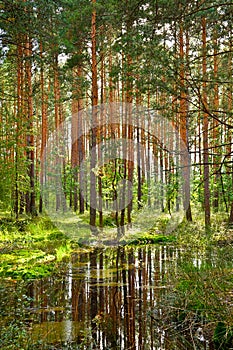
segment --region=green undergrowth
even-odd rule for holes
[[[176,241],[176,237],[173,235],[168,235],[158,234],[142,233],[144,234],[139,234],[131,235],[124,237],[121,241],[120,239],[120,244],[125,245],[137,245],[156,244],[165,244],[172,243]]]
[[[215,349],[227,350],[232,348],[233,344],[233,297],[232,293],[233,287],[233,276],[232,247],[228,246],[222,247],[215,247],[215,249],[207,249],[204,251],[187,249],[178,263],[175,272],[170,281],[172,287],[160,301],[164,316],[164,320],[168,319],[172,319],[176,330],[175,336],[179,335],[180,339],[183,337],[192,345],[187,349],[195,348],[200,342],[198,339],[197,329],[200,331],[203,337],[203,346],[205,341],[211,342]]]
[[[187,349],[199,348],[202,341],[203,347],[208,345],[204,341],[209,340],[213,349],[224,350],[233,348],[233,235],[233,229],[228,224],[227,219],[223,213],[217,213],[212,216],[212,225],[206,230],[204,226],[204,219],[202,215],[194,215],[194,222],[188,222],[185,220],[178,226],[175,232],[177,249],[182,251],[180,258],[178,258],[176,268],[169,281],[171,288],[160,301],[164,319],[173,319],[176,332],[173,336],[183,338],[191,344]]]
[[[43,277],[49,275],[56,267],[57,262],[61,261],[65,257],[69,255],[71,251],[71,246],[67,237],[55,228],[48,218],[42,218],[14,220],[9,218],[0,218],[0,277],[3,277],[16,279],[21,278],[26,279]]]
[[[212,214],[211,221],[211,226],[207,229],[205,228],[204,219],[204,213],[194,209],[193,212],[193,221],[189,222],[185,219],[170,231],[168,230],[169,220],[169,216],[165,214],[154,218],[153,226],[146,232],[130,232],[123,237],[120,242],[129,245],[162,243],[167,244],[171,243],[183,248],[200,249],[206,249],[206,247],[232,245],[233,243],[233,227],[228,224],[228,218],[225,212],[221,212]]]
[[[93,245],[123,245],[164,244],[174,241],[175,237],[170,235],[163,234],[161,230],[164,224],[164,219],[158,219],[150,231],[145,233],[135,232],[131,232],[120,240],[116,240],[115,234],[108,233],[104,235],[103,233],[99,232],[98,237],[90,234],[88,237],[80,238],[76,241],[72,241],[71,237],[59,231],[47,217],[39,217],[31,219],[27,217],[16,220],[6,216],[0,218],[0,277],[16,279],[27,279],[44,277],[52,273],[59,262],[65,258],[70,256],[72,251],[73,247],[80,246],[87,247]]]
[[[225,213],[218,213],[212,214],[211,221],[211,226],[207,229],[205,228],[204,221],[204,213],[198,213],[194,211],[193,220],[192,222],[188,222],[184,219],[180,225],[176,229],[174,233],[176,237],[178,244],[182,246],[189,247],[206,247],[216,245],[229,245],[233,244],[233,227],[228,224],[228,219]]]
[[[216,214],[212,219],[212,225],[209,230],[205,230],[203,216],[198,213],[194,213],[194,220],[191,224],[184,220],[172,233],[167,233],[166,229],[167,225],[167,216],[155,217],[153,226],[146,232],[139,232],[135,230],[124,235],[118,242],[115,237],[115,233],[112,237],[109,234],[105,235],[100,232],[97,237],[91,235],[86,239],[82,240],[72,241],[70,237],[59,231],[47,217],[39,217],[32,219],[25,217],[19,220],[15,220],[5,215],[0,220],[0,277],[11,278],[15,279],[22,278],[26,279],[43,277],[52,273],[59,262],[70,255],[74,246],[89,246],[94,244],[111,245],[134,245],[157,244],[172,244],[192,249],[197,248],[201,251],[205,251],[209,246],[216,245],[224,245],[233,242],[233,228],[229,228],[227,224],[227,220],[223,221],[223,214]]]

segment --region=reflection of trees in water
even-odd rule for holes
[[[44,323],[50,321],[64,321],[68,319],[74,323],[79,322],[80,327],[76,327],[70,334],[70,341],[77,343],[84,342],[92,348],[105,349],[109,348],[114,349],[171,349],[171,344],[175,345],[165,337],[168,326],[167,322],[172,322],[164,318],[166,311],[161,304],[160,299],[165,295],[171,274],[175,271],[179,252],[171,247],[157,247],[148,246],[135,248],[125,247],[120,247],[113,249],[95,248],[91,251],[74,254],[70,265],[65,266],[59,276],[55,276],[42,281],[36,281],[30,293],[34,300],[33,308],[37,311],[37,322],[41,322],[41,328]]]

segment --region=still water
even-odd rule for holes
[[[61,264],[58,272],[48,278],[28,282],[26,292],[20,297],[25,299],[24,308],[25,319],[28,323],[29,334],[32,344],[31,349],[125,349],[140,350],[153,349],[157,350],[188,349],[213,349],[212,342],[202,335],[202,330],[195,325],[195,319],[191,320],[187,329],[181,329],[177,324],[177,319],[171,319],[172,310],[167,309],[177,307],[172,303],[174,278],[180,263],[188,257],[195,268],[199,268],[206,259],[211,264],[218,264],[215,254],[203,254],[199,252],[191,255],[183,250],[169,246],[147,246],[140,247],[125,247],[80,249],[72,254],[72,259]],[[170,298],[169,304],[164,303],[165,298]]]

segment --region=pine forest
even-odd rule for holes
[[[0,327],[4,324],[0,344],[1,349],[229,349],[233,347],[232,275],[233,207],[233,5],[231,0],[121,0],[0,0],[0,271],[2,304],[0,300]],[[23,286],[17,282],[17,292],[27,296],[27,306],[21,304],[24,329],[28,331],[25,319],[32,319],[32,314],[25,316],[26,309],[45,308],[56,299],[61,304],[70,298],[72,313],[58,311],[54,319],[49,319],[49,311],[43,311],[39,322],[33,310],[34,323],[65,322],[68,318],[73,322],[85,322],[84,335],[72,340],[53,341],[46,336],[47,341],[23,345],[22,326],[17,328],[17,346],[12,343],[9,327],[16,318],[11,304],[7,323],[2,317],[7,303],[8,280],[24,281]],[[89,262],[84,294],[80,294],[76,259],[72,271],[73,281],[70,287],[68,273],[61,263],[74,258],[74,254],[82,264]],[[56,289],[63,293],[43,300],[47,282],[39,287],[39,279],[50,277],[54,270],[60,270],[64,280]],[[117,281],[109,275],[104,286],[98,271],[111,271],[110,259],[117,270]],[[166,285],[167,291],[158,292],[152,277],[153,267],[160,276],[155,278]],[[175,343],[173,337],[176,322],[183,325],[177,328],[182,336]],[[153,285],[149,296],[140,285],[144,283]],[[149,336],[143,317],[149,317],[148,327],[156,332]],[[88,325],[79,311],[75,314],[74,307],[88,315]],[[150,311],[160,305],[157,315]],[[172,274],[179,269],[177,282]],[[156,270],[156,260],[161,265],[160,272]],[[124,308],[124,320],[118,315]],[[142,303],[137,312],[137,299]],[[167,319],[170,326],[168,332],[165,326]]]

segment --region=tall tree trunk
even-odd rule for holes
[[[76,88],[78,73],[77,68],[73,68],[73,77],[74,81],[73,86],[72,110],[71,132],[72,147],[71,148],[71,165],[74,184],[73,183],[72,190],[70,196],[70,201],[71,207],[73,204],[74,211],[76,212],[78,208],[78,190],[77,186],[78,178],[78,128],[78,110],[79,112],[78,103],[78,98],[77,93],[78,95],[77,86]]]
[[[85,139],[84,132],[83,107],[83,100],[81,96],[80,97],[78,101],[78,130],[79,134],[78,141],[78,155],[80,168],[79,169],[79,211],[80,213],[84,213],[85,209],[85,201],[82,193],[81,192],[80,184],[84,184],[86,180],[85,177],[84,170],[82,166],[82,162],[85,156]],[[79,68],[79,77],[83,76],[82,75],[82,70],[83,69]]]
[[[220,175],[218,170],[219,164],[219,146],[218,148],[219,142],[219,125],[218,120],[214,119],[213,120],[213,145],[214,153],[213,160],[214,178],[214,182],[213,207],[217,210],[218,210],[219,204],[219,190],[218,190]],[[213,40],[214,50],[214,78],[215,82],[214,87],[214,100],[213,107],[214,105],[214,110],[213,114],[217,116],[218,116],[219,104],[219,99],[218,76],[218,56],[217,47],[218,43],[217,36],[217,31],[218,30],[214,29],[214,36]],[[214,146],[218,146],[215,149]]]
[[[33,116],[33,102],[32,93],[33,95],[32,86],[32,66],[31,62],[32,54],[32,41],[28,36],[26,43],[26,50],[25,83],[27,103],[26,109],[27,111],[27,153],[28,169],[28,173],[30,181],[30,189],[26,195],[26,212],[36,216],[35,190],[35,158],[34,151]]]
[[[60,119],[60,89],[59,74],[58,59],[58,55],[57,52],[54,56],[54,99],[55,121],[55,127],[56,131],[57,131],[55,136],[56,138],[56,153],[57,151],[56,158],[56,167],[57,177],[59,177],[62,170],[61,160],[59,156],[60,146],[59,138],[60,136],[60,131],[59,129],[61,120]],[[56,210],[60,210],[61,206],[61,192],[60,183],[56,178]]]
[[[22,65],[23,54],[21,41],[18,39],[19,41],[17,47],[17,102],[16,135],[16,140],[15,161],[15,187],[14,210],[16,217],[17,218],[18,218],[19,212],[19,204],[20,196],[18,184],[18,173],[20,154],[21,143],[20,140],[20,135],[19,135],[21,127],[22,111],[22,76],[23,72]]]
[[[202,67],[203,83],[202,87],[203,91],[202,94],[203,116],[203,151],[204,173],[204,199],[205,221],[205,225],[207,229],[210,225],[210,200],[209,177],[209,155],[208,128],[209,124],[207,111],[207,82],[206,84],[207,78],[207,59],[206,54],[207,56],[206,33],[206,18],[202,16],[201,24],[202,22],[202,48],[203,54]]]
[[[115,102],[114,95],[115,90],[113,86],[112,76],[110,74],[109,79],[109,93],[110,113],[110,120],[109,137],[114,139],[116,136],[119,137],[119,133],[117,133],[119,126],[114,123],[114,109],[113,102]],[[115,159],[113,165],[113,173],[114,175],[112,183],[113,193],[113,201],[116,203],[115,208],[115,214],[114,212],[116,226],[117,228],[117,238],[119,239],[121,236],[121,230],[119,222],[119,199],[117,195],[116,185],[116,181],[118,169],[118,164],[117,159]],[[111,73],[112,69],[112,53],[110,50],[109,57],[109,70]]]
[[[41,192],[43,189],[44,181],[46,181],[45,177],[44,179],[45,173],[44,168],[46,160],[46,156],[44,153],[46,147],[47,141],[47,110],[46,106],[47,106],[45,94],[44,72],[43,55],[43,46],[41,42],[40,44],[40,51],[41,65],[40,78],[41,98],[41,107],[42,123],[41,128],[42,132],[41,141],[41,152],[40,157],[41,161],[40,174],[40,182]],[[39,212],[42,213],[43,205],[42,194],[40,194]]]
[[[91,154],[90,169],[91,167],[90,174],[90,225],[92,233],[96,234],[96,208],[97,200],[96,181],[96,177],[95,172],[91,169],[94,169],[96,165],[96,158],[97,120],[98,91],[97,76],[97,67],[96,44],[96,10],[95,6],[96,4],[96,0],[92,0],[92,6],[93,4],[91,27],[92,27],[91,34],[91,40],[92,62],[92,120],[91,143]]]
[[[151,135],[149,134],[149,130],[151,130],[151,118],[149,113],[148,118],[148,128],[147,133],[146,152],[146,178],[148,186],[148,198],[147,202],[149,209],[151,206],[151,151]],[[149,111],[150,109],[150,90],[148,91],[147,100],[147,107]],[[158,158],[157,154],[154,154],[154,159],[156,162],[155,168],[159,169],[158,168]]]
[[[120,198],[120,205],[121,209],[120,218],[120,225],[121,234],[122,236],[125,232],[125,227],[124,229],[125,221],[125,197],[126,187],[125,183],[127,175],[127,166],[126,155],[126,151],[125,142],[123,145],[122,159],[123,157],[123,179],[122,194]],[[126,120],[124,118],[126,114],[125,110],[123,114],[122,112],[122,121],[121,119],[122,127],[122,138],[125,139],[127,138]],[[122,103],[126,102],[125,101],[125,84],[123,70],[122,68],[121,85],[121,93]],[[121,57],[121,61],[122,67],[123,69],[125,57],[124,59],[124,53],[122,52]]]
[[[145,170],[145,152],[144,154],[145,146],[145,121],[143,120],[139,121],[139,117],[141,101],[141,97],[139,89],[139,87],[137,87],[136,92],[136,99],[137,127],[136,131],[137,149],[137,202],[137,206],[139,211],[142,207],[142,186],[144,178]],[[141,125],[141,127],[138,126]]]
[[[127,162],[128,178],[127,199],[128,203],[129,203],[127,207],[127,221],[128,227],[131,227],[131,215],[133,207],[133,183],[134,161],[134,151],[132,147],[133,139],[133,135],[132,114],[132,104],[133,100],[132,93],[131,71],[132,59],[129,54],[127,60],[127,70],[128,68],[127,76],[126,97],[127,109],[127,113],[126,118],[127,116],[128,131],[127,140],[129,141],[128,154],[128,164]]]
[[[232,78],[232,26],[231,28],[229,45],[228,64],[228,72],[229,78]],[[232,141],[232,129],[229,129],[228,132],[228,142],[227,142],[229,145],[227,152],[230,156],[229,158],[232,157],[232,153],[233,151],[232,146],[233,148]],[[231,84],[228,88],[228,113],[232,113],[232,86]],[[229,219],[229,224],[233,225],[233,200],[231,200],[230,212]],[[233,195],[233,164],[232,162],[230,169],[231,169],[232,193]],[[232,117],[231,120],[232,122]]]
[[[99,124],[98,128],[99,134],[98,136],[100,144],[98,146],[98,159],[100,163],[101,165],[103,160],[101,147],[103,138],[104,138],[104,129],[105,131],[104,120],[105,116],[104,113],[105,113],[103,109],[101,108],[99,119]],[[102,176],[98,176],[98,188],[99,204],[98,202],[99,210],[99,224],[101,230],[103,227],[103,203],[102,199],[103,195],[102,186]],[[104,55],[102,51],[101,58],[100,81],[101,85],[101,96],[100,98],[101,102],[101,106],[103,106],[105,102],[104,94],[105,94],[105,68]]]
[[[188,150],[188,130],[187,126],[188,110],[188,104],[187,102],[188,98],[186,90],[187,88],[185,85],[185,67],[184,62],[185,58],[184,51],[183,25],[180,22],[179,42],[180,46],[180,62],[181,60],[180,67],[180,87],[181,91],[180,96],[180,135],[186,149],[182,151],[183,145],[181,145],[181,152],[184,154],[180,157],[182,158],[182,162],[184,177],[183,181],[184,181],[183,187],[184,189],[184,206],[187,220],[192,222],[192,217],[190,201],[190,162]],[[187,53],[188,57],[188,45],[186,45]]]

